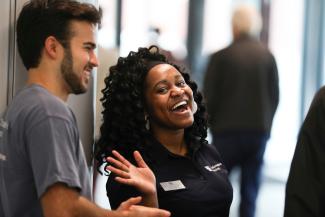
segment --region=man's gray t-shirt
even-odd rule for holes
[[[40,198],[49,187],[54,184],[60,182],[78,190],[82,196],[92,200],[90,178],[81,143],[75,117],[70,109],[63,101],[40,86],[36,85],[32,85],[20,91],[14,98],[7,111],[5,118],[8,130],[5,136],[7,137],[0,145],[0,170],[1,174],[0,183],[0,190],[2,207],[0,203],[0,212],[3,208],[6,217],[43,217],[40,201]]]

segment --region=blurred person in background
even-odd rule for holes
[[[266,144],[269,138],[273,119],[279,100],[279,90],[277,66],[274,58],[270,51],[258,40],[262,25],[261,17],[255,9],[248,5],[241,5],[235,9],[232,18],[232,24],[233,42],[227,47],[211,55],[205,76],[203,92],[207,102],[207,108],[209,116],[209,124],[214,144],[220,153],[225,165],[230,172],[236,165],[241,169],[240,188],[241,199],[239,212],[241,217],[253,217],[255,213],[255,205],[261,180],[261,172]]]

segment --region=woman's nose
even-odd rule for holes
[[[171,96],[175,97],[182,96],[185,92],[183,88],[178,87],[174,87],[171,92]]]

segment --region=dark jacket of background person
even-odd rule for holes
[[[284,216],[287,217],[325,217],[325,208],[324,204],[325,200],[325,135],[325,87],[322,87],[315,96],[308,113],[302,126],[299,134],[296,148],[292,162],[288,180],[286,187],[285,207]]]
[[[251,130],[270,133],[272,122],[279,100],[278,77],[277,67],[273,56],[268,49],[257,40],[247,35],[242,35],[226,48],[215,53],[211,57],[207,68],[204,86],[204,93],[207,100],[207,107],[210,120],[210,126],[213,131],[218,132],[222,132],[238,130]]]

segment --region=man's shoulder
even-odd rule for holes
[[[34,116],[40,118],[46,116],[70,116],[71,112],[68,106],[60,99],[49,92],[45,89],[39,86],[34,85],[32,86],[26,87],[17,93],[9,107],[9,111],[16,113],[24,113],[29,116]]]
[[[49,100],[53,99],[54,96],[53,95],[49,93],[49,91],[42,87],[38,85],[30,85],[24,87],[20,90],[17,93],[14,98],[14,100],[23,102],[26,101],[33,100],[38,101],[44,99],[49,99]]]

